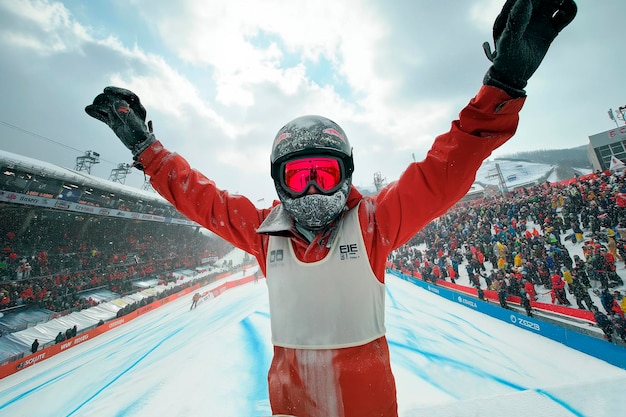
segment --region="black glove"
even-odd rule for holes
[[[574,18],[577,12],[577,6],[573,0],[507,0],[501,12],[496,19],[493,28],[493,36],[496,50],[492,52],[488,42],[483,43],[483,48],[488,58],[493,64],[484,77],[484,84],[494,86],[504,90],[513,97],[524,97],[527,82],[537,69],[545,56],[552,42],[561,30],[565,28]]]
[[[106,87],[103,92],[96,97],[91,105],[86,106],[85,111],[91,116],[107,124],[114,132],[127,148],[131,150],[135,159],[151,144],[157,140],[152,131],[152,122],[145,123],[146,115],[146,111],[139,99],[134,93],[126,89],[115,87]]]

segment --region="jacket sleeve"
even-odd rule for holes
[[[150,178],[150,182],[156,191],[173,205],[179,212],[232,244],[256,257],[264,270],[263,246],[264,242],[263,237],[255,232],[270,209],[258,210],[249,199],[238,195],[231,195],[226,191],[218,189],[215,183],[196,170],[191,168],[187,161],[183,157],[164,148],[158,140],[148,148],[140,155],[139,162],[143,165],[144,171]]]
[[[437,137],[424,160],[420,162],[411,163],[396,182],[391,183],[380,192],[375,201],[375,221],[379,235],[373,239],[379,246],[385,246],[384,254],[405,243],[430,221],[444,213],[467,193],[475,179],[476,173],[482,163],[491,153],[514,135],[519,121],[519,113],[526,98],[513,99],[501,90],[490,86],[482,86],[479,92],[459,114],[459,119],[453,122],[450,131]]]

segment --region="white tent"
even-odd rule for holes
[[[621,172],[625,170],[626,169],[626,165],[624,162],[612,155],[611,157],[611,161],[609,169],[613,172]]]

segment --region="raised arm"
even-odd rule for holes
[[[376,219],[380,229],[380,239],[395,247],[404,243],[431,220],[442,214],[466,194],[475,179],[475,175],[484,160],[496,149],[512,137],[517,129],[519,113],[525,100],[525,88],[529,79],[536,71],[558,33],[573,20],[578,10],[573,0],[507,0],[493,27],[495,51],[486,43],[482,46],[492,64],[484,77],[481,90],[460,113],[458,120],[453,122],[450,131],[437,137],[424,160],[410,165],[396,182],[391,184],[378,195],[377,202]]]
[[[142,170],[150,177],[151,183],[157,192],[171,203],[177,210],[188,218],[207,228],[234,245],[258,257],[262,252],[262,238],[255,232],[269,210],[257,210],[253,203],[243,196],[232,196],[226,191],[218,189],[215,183],[196,170],[192,169],[184,158],[165,149],[155,137],[151,122],[146,123],[146,111],[137,95],[126,89],[115,87],[106,87],[85,110],[91,116],[107,124],[121,141],[132,153],[135,162],[134,166]]]

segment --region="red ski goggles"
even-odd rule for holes
[[[330,194],[334,192],[341,186],[342,182],[345,177],[343,163],[340,159],[329,157],[319,156],[321,157],[309,157],[288,161],[281,164],[281,183],[287,191],[296,196],[305,194],[311,184],[321,192],[325,194]]]

